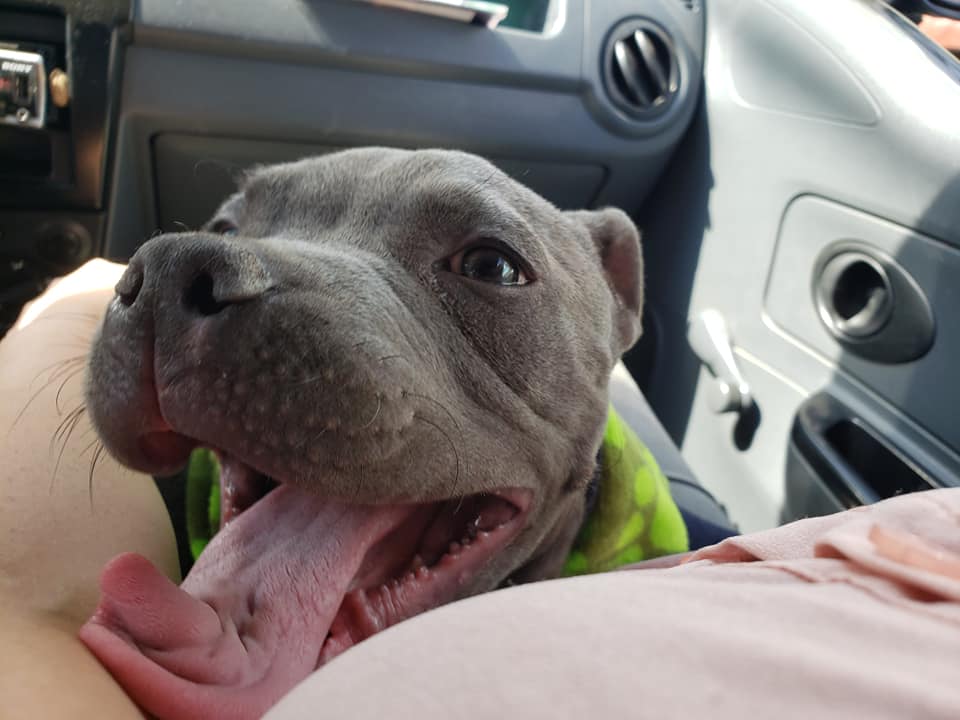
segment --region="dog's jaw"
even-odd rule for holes
[[[179,590],[136,557],[120,557],[103,572],[104,601],[82,636],[136,701],[159,717],[257,717],[294,682],[371,632],[442,602],[492,589],[508,579],[537,580],[557,572],[583,517],[583,493],[602,437],[610,369],[639,331],[639,249],[636,231],[622,212],[565,214],[477,158],[455,153],[366,149],[260,170],[228,206],[238,238],[194,232],[153,238],[133,258],[93,350],[88,379],[88,408],[106,449],[121,462],[144,473],[165,474],[181,467],[195,444],[218,449],[226,460],[225,489],[245,484],[230,457],[281,483],[260,500],[269,483],[252,482],[224,505],[228,523]],[[428,528],[430,506],[450,500],[455,508],[485,494],[508,500],[517,511],[463,551],[460,534],[448,532],[417,561],[419,544],[407,540],[408,554],[379,560],[384,541]],[[520,270],[525,283],[490,284],[464,275],[456,258],[479,243],[512,250],[505,265]]]

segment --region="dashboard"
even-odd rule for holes
[[[15,5],[0,0],[0,60],[14,58],[0,77],[0,328],[49,280],[95,255],[124,260],[152,234],[197,227],[233,188],[238,173],[250,165],[282,161],[360,145],[457,148],[481,154],[564,209],[613,205],[636,212],[688,128],[700,95],[705,18],[699,0],[516,0],[503,22],[493,28],[357,0],[207,0],[199,4],[166,0],[17,0]],[[17,62],[24,53],[44,61],[32,70]]]

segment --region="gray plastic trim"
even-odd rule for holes
[[[334,0],[274,0],[211,0],[201,3],[137,0],[132,13],[132,44],[126,51],[105,253],[122,260],[159,226],[157,187],[149,149],[157,136],[176,133],[208,138],[315,148],[366,145],[458,148],[508,162],[546,162],[564,166],[590,165],[603,172],[604,181],[591,198],[591,206],[613,205],[634,213],[662,170],[693,117],[700,88],[705,16],[696,5],[669,0],[563,0],[546,33],[479,28],[366,4]],[[605,96],[600,78],[600,51],[608,30],[623,19],[639,15],[656,21],[677,43],[681,72],[687,77],[669,111],[653,120],[637,121],[621,115]],[[566,187],[557,198],[584,197],[576,187]]]
[[[849,352],[877,363],[904,363],[919,360],[929,351],[935,340],[936,325],[929,299],[914,278],[892,257],[863,242],[842,241],[824,248],[815,264],[813,274],[814,303],[822,323],[840,344]],[[844,281],[844,273],[852,267],[861,264],[870,269],[882,286],[854,317],[844,318],[838,314],[831,296]]]
[[[700,88],[704,16],[673,0],[562,0],[564,11],[544,34],[503,28],[492,30],[348,0],[273,0],[267,4],[253,0],[206,0],[202,3],[173,3],[168,0],[138,0],[134,10],[134,42],[138,46],[340,68],[377,73],[551,89],[557,91],[584,93],[595,116],[611,131],[633,137],[663,133],[670,124],[688,122]],[[607,31],[624,18],[637,16],[656,21],[676,44],[681,72],[687,80],[680,89],[675,110],[663,118],[632,119],[617,110],[603,90],[600,77],[601,47]]]
[[[955,403],[949,397],[957,385],[950,381],[960,349],[960,324],[957,320],[956,284],[948,278],[960,278],[960,251],[905,228],[820,198],[805,196],[794,201],[786,212],[767,293],[766,306],[771,321],[825,358],[832,360],[954,446],[960,448],[960,428],[955,419]],[[843,240],[842,249],[855,239],[855,246],[885,264],[892,279],[898,265],[905,271],[895,284],[894,321],[901,329],[886,327],[883,332],[923,330],[926,337],[890,339],[886,354],[864,359],[860,353],[843,352],[844,347],[824,328],[808,288],[818,274],[818,264],[824,250]],[[917,318],[906,300],[911,284],[917,292],[926,292],[923,304],[929,303],[940,322],[935,343],[924,356],[922,352],[931,346],[934,317]],[[887,364],[898,350],[920,358],[904,364]]]
[[[940,326],[936,345],[921,362],[883,368],[845,352],[819,323],[810,292],[812,265],[781,261],[776,245],[787,207],[798,197],[816,195],[894,224],[930,241],[942,252],[960,244],[960,86],[955,79],[957,62],[890,13],[883,3],[857,0],[711,0],[704,5],[708,19],[704,105],[661,185],[646,205],[644,236],[649,305],[657,314],[662,333],[647,396],[703,484],[724,502],[745,531],[777,525],[784,499],[788,438],[795,410],[807,395],[829,389],[868,420],[926,462],[933,456],[956,459],[960,439],[953,411],[960,403],[960,385],[953,381],[957,354],[943,338],[954,331]],[[718,309],[730,327],[739,364],[762,416],[754,433],[743,438],[733,417],[718,418],[709,408],[707,388],[712,379],[700,366],[685,340],[687,322],[708,307]],[[956,318],[958,271],[942,264],[924,274],[915,266],[925,241],[907,254],[891,252],[929,294],[938,319]],[[764,305],[775,254],[779,265],[769,291],[811,322],[809,338]],[[876,235],[837,234],[838,228],[808,223],[797,244],[821,248],[831,240],[854,237],[876,244]],[[777,85],[808,86],[802,106],[782,105],[775,94],[753,97],[766,87],[775,92]],[[774,57],[781,44],[822,56],[791,66]],[[806,71],[808,67],[844,68],[834,84],[813,83]]]

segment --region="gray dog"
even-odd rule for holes
[[[178,470],[195,446],[213,447],[222,461],[223,527],[178,589],[139,556],[120,556],[103,571],[103,601],[81,636],[142,707],[158,717],[257,717],[307,674],[365,637],[427,609],[514,581],[548,578],[558,572],[584,518],[585,490],[594,473],[607,410],[609,377],[616,360],[639,336],[642,276],[638,231],[622,211],[562,212],[477,157],[456,152],[361,149],[255,171],[202,232],[157,237],[135,253],[111,303],[91,356],[87,395],[92,418],[107,449],[127,466],[156,475]]]

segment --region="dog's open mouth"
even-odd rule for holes
[[[507,490],[423,504],[361,505],[325,499],[293,485],[275,483],[227,455],[221,456],[222,517],[224,524],[179,588],[139,555],[122,555],[109,564],[101,577],[102,599],[94,617],[82,628],[81,637],[134,698],[150,713],[163,717],[259,717],[300,680],[353,645],[398,622],[463,596],[474,579],[489,569],[491,559],[521,531],[531,503],[528,491]]]

